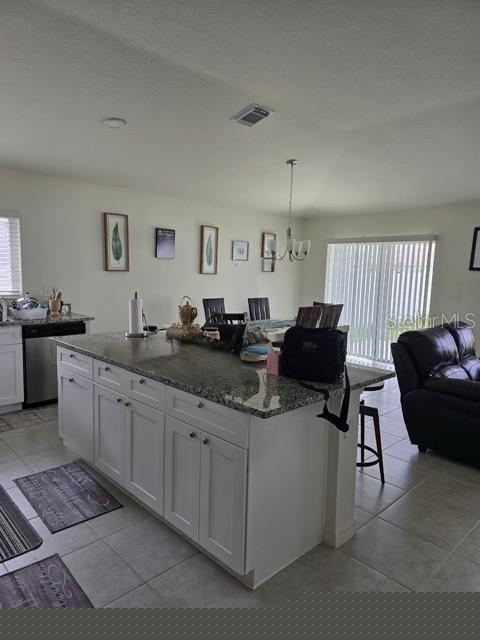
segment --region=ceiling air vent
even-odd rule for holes
[[[273,112],[270,110],[257,104],[251,104],[232,117],[231,119],[237,122],[250,127],[256,124],[267,117]]]

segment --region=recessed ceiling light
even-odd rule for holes
[[[103,123],[108,127],[112,129],[118,129],[123,127],[127,124],[125,119],[114,117],[108,117],[103,120]]]

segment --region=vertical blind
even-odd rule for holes
[[[20,229],[20,222],[18,218],[12,217],[0,217],[0,296],[19,295],[22,291],[21,252]]]
[[[429,312],[431,287],[436,239],[432,236],[406,238],[388,238],[354,239],[331,241],[328,245],[325,301],[344,304],[341,323],[350,325],[348,353],[356,357],[385,362],[392,362],[390,344],[405,330],[422,326]]]

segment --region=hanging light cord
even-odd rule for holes
[[[291,173],[290,188],[289,209],[289,227],[291,227],[292,210],[293,194],[293,180],[294,168],[294,164],[293,160],[290,164]]]

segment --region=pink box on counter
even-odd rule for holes
[[[267,374],[279,375],[281,370],[281,352],[273,350],[274,351],[269,352],[267,358]]]

